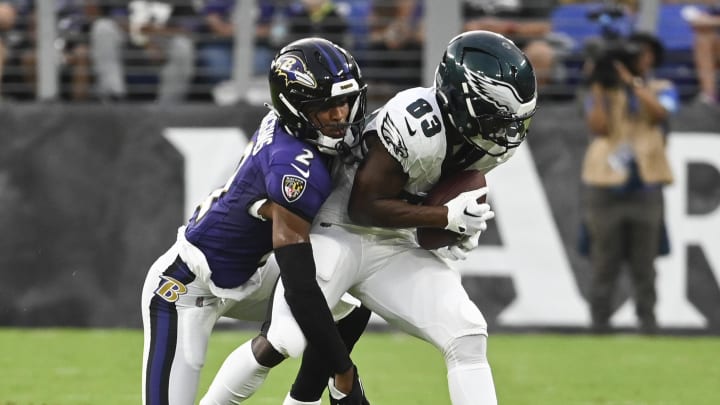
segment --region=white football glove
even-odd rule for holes
[[[487,194],[487,186],[479,189],[461,193],[456,197],[444,204],[448,208],[447,219],[448,224],[443,228],[453,232],[470,236],[474,235],[477,231],[483,231],[487,229],[487,225],[486,221],[494,218],[494,213],[490,208],[489,204],[485,203],[478,203],[477,199]]]
[[[472,235],[464,237],[458,243],[445,247],[434,250],[436,255],[441,258],[451,260],[451,261],[466,260],[470,251],[476,248],[479,244],[479,238],[483,231],[479,231]]]

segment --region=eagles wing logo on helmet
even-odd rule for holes
[[[518,110],[522,102],[521,98],[515,89],[507,83],[493,79],[481,73],[475,72],[470,69],[465,69],[465,77],[474,93],[478,94],[483,100],[495,106],[500,110],[506,111],[515,114]]]
[[[285,77],[285,82],[286,86],[293,82],[313,89],[317,87],[317,81],[311,72],[309,72],[304,62],[298,57],[294,55],[285,55],[278,60],[275,66],[275,70],[278,75]]]

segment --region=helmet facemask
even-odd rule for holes
[[[470,113],[468,119],[471,124],[472,130],[466,131],[462,131],[461,134],[468,143],[492,156],[497,156],[502,155],[511,149],[518,147],[525,139],[528,134],[531,118],[535,111],[534,109],[527,114],[520,116],[501,111],[495,114],[485,114],[474,116],[473,109],[469,108]],[[468,105],[472,105],[472,100],[467,100]]]
[[[352,148],[358,145],[361,132],[365,125],[364,115],[366,99],[366,86],[358,91],[326,98],[306,101],[301,103],[299,112],[303,119],[307,122],[308,132],[316,134],[315,138],[308,136],[304,139],[318,146],[320,152],[332,155],[338,155],[343,156],[349,153]],[[320,111],[340,106],[347,103],[349,110],[346,122],[320,125],[317,115]],[[335,129],[340,131],[344,134],[341,138],[325,135],[322,130]]]

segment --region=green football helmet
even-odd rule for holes
[[[489,31],[470,31],[460,34],[451,40],[436,71],[435,86],[441,107],[451,123],[461,136],[474,147],[492,156],[501,156],[522,143],[528,132],[530,121],[536,110],[537,95],[535,74],[533,68],[525,54],[510,40],[503,36]]]

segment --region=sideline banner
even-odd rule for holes
[[[0,223],[4,234],[0,241],[0,325],[44,326],[139,327],[139,294],[147,267],[174,242],[177,227],[183,223],[197,202],[213,189],[226,181],[266,108],[249,106],[221,107],[190,104],[178,107],[28,104],[0,107]],[[581,197],[580,166],[588,137],[577,104],[543,104],[533,122],[529,140],[512,159],[489,175],[490,199],[498,215],[483,239],[483,245],[465,262],[458,265],[469,293],[481,308],[493,330],[534,329],[584,329],[590,324],[586,298],[591,284],[589,262],[577,252]],[[700,106],[684,108],[675,120],[668,145],[677,182],[666,190],[666,216],[671,238],[671,254],[658,260],[658,321],[663,329],[720,334],[720,129],[720,117]],[[621,327],[635,325],[630,283],[626,276],[620,282],[614,324]]]
[[[222,108],[210,106],[66,105],[41,104],[4,106],[0,110],[0,224],[3,234],[0,240],[0,325],[37,326],[85,326],[124,327],[141,325],[139,302],[144,274],[152,262],[174,242],[177,228],[185,219],[185,152],[163,136],[168,128],[203,129],[232,128],[243,143],[267,110],[261,107],[241,106]],[[243,149],[227,151],[236,163]],[[210,167],[216,157],[208,154],[206,167]],[[216,180],[208,188],[216,187],[225,180]]]

